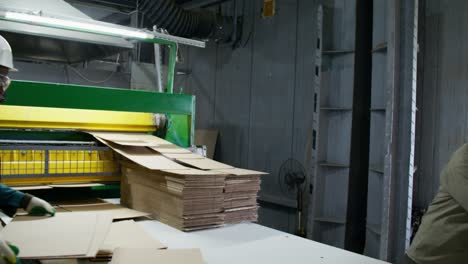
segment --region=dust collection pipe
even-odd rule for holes
[[[214,13],[206,10],[198,11],[185,10],[180,6],[176,4],[173,0],[139,0],[139,9],[144,15],[146,26],[151,27],[155,25],[159,28],[165,29],[172,35],[189,38],[209,39],[222,42],[229,41],[232,35],[233,29],[233,23],[232,18],[218,16]]]

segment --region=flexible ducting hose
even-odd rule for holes
[[[144,13],[145,23],[147,27],[151,27],[155,25],[159,28],[165,29],[172,35],[190,38],[211,39],[222,41],[229,39],[232,33],[232,19],[218,16],[214,13],[209,11],[193,11],[185,10],[174,2],[173,0],[139,0],[139,10]]]

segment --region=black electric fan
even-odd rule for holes
[[[296,235],[304,237],[305,235],[305,230],[303,226],[302,220],[303,206],[303,193],[305,189],[306,175],[306,171],[303,165],[298,161],[294,159],[288,159],[280,166],[278,177],[280,188],[283,194],[288,198],[297,200],[297,226]]]

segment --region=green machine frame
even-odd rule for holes
[[[191,147],[194,142],[195,104],[195,96],[182,94],[173,94],[121,89],[84,86],[24,81],[13,81],[8,91],[5,105],[36,107],[115,111],[165,114],[168,120],[167,127],[163,138],[181,147]],[[61,130],[0,129],[0,139],[16,141],[26,140],[77,142],[85,142],[96,141],[89,134],[73,130]],[[58,189],[53,191],[47,190],[30,191],[33,195],[38,195],[49,200],[67,199],[71,196],[75,199],[94,197],[109,198],[120,197],[120,185],[108,181],[107,185],[88,188],[79,188],[73,191]],[[160,136],[156,130],[156,136]]]
[[[23,81],[13,81],[8,91],[5,105],[78,109],[154,113],[166,114],[168,121],[167,131],[164,138],[173,143],[182,147],[189,147],[193,144],[195,115],[195,97],[191,95],[162,93],[132,90],[72,85]],[[83,136],[76,132],[53,132],[53,133],[41,131],[32,133],[25,131],[28,135],[28,138],[35,139],[48,139],[67,140],[78,139]],[[0,130],[0,138],[5,139],[14,139],[14,137],[25,138],[16,131]]]

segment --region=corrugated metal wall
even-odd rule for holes
[[[207,128],[220,129],[216,158],[224,162],[237,166],[266,171],[271,174],[263,179],[261,199],[260,223],[292,233],[295,227],[295,200],[281,192],[278,182],[278,171],[281,164],[289,158],[294,158],[305,164],[311,173],[310,149],[312,142],[313,93],[314,89],[315,25],[316,1],[306,0],[276,0],[276,15],[271,18],[261,18],[262,1],[247,1],[241,12],[245,13],[244,36],[240,48],[234,50],[229,46],[211,44],[205,49],[182,49],[186,64],[179,67],[191,70],[191,74],[186,77],[178,77],[176,91],[181,87],[197,96],[197,128]],[[222,8],[224,12],[233,8],[228,4]],[[241,10],[243,1],[238,1]]]
[[[466,47],[468,40],[468,1],[460,0],[445,1],[427,0],[424,21],[424,26],[423,67],[422,76],[421,97],[418,109],[422,109],[419,142],[419,159],[415,185],[415,206],[426,207],[432,200],[438,189],[440,173],[454,151],[468,141],[468,51]]]

